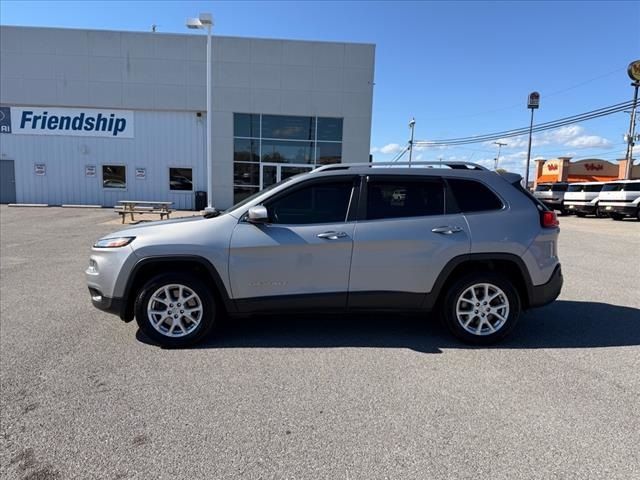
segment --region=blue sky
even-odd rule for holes
[[[1,24],[135,30],[147,31],[156,23],[160,32],[188,33],[183,24],[186,17],[205,11],[214,13],[216,34],[227,35],[376,43],[376,68],[371,148],[376,160],[391,159],[409,137],[408,122],[413,115],[416,119],[416,139],[427,140],[490,133],[529,125],[526,95],[533,90],[541,92],[541,108],[536,113],[536,122],[548,121],[632,99],[632,91],[625,70],[630,61],[640,59],[640,2],[591,1],[519,2],[383,2],[311,2],[139,1],[35,2],[3,0],[0,4]],[[622,136],[628,128],[628,114],[620,113],[535,136],[532,157],[622,158],[625,150]],[[492,166],[497,147],[491,143],[444,149],[422,148],[414,154],[422,160],[452,159],[478,161]],[[523,159],[526,155],[526,138],[509,139],[501,155],[501,165],[523,173]]]

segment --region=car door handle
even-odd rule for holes
[[[458,233],[463,231],[463,228],[456,226],[442,226],[434,228],[431,231],[434,233],[444,234],[445,235],[449,235],[454,233]]]
[[[347,237],[347,233],[343,232],[327,231],[329,232],[324,232],[316,235],[318,238],[332,240],[338,240],[336,239]]]

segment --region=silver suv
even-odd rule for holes
[[[558,222],[554,214],[521,187],[519,174],[496,174],[473,163],[413,163],[410,167],[400,164],[333,164],[288,179],[250,197],[214,217],[179,219],[132,227],[101,239],[93,246],[86,275],[93,304],[98,308],[119,315],[125,322],[136,318],[141,330],[154,341],[167,346],[184,346],[200,341],[212,329],[221,315],[231,316],[279,312],[411,311],[422,312],[437,311],[453,334],[467,343],[488,344],[504,338],[514,327],[522,310],[547,304],[559,295],[563,281],[557,254]]]

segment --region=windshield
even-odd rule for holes
[[[251,195],[245,198],[239,202],[225,210],[221,213],[227,213],[243,206],[249,203],[259,196],[272,190],[281,185],[294,179],[298,175],[289,177],[281,181],[271,185],[270,186]]]

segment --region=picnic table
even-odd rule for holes
[[[172,210],[170,208],[173,202],[167,201],[148,201],[126,200],[121,200],[117,202],[121,205],[115,206],[115,210],[122,218],[122,223],[124,224],[126,215],[130,215],[132,221],[134,221],[134,213],[138,213],[142,214],[146,213],[159,214],[162,221],[165,215],[168,219]]]

